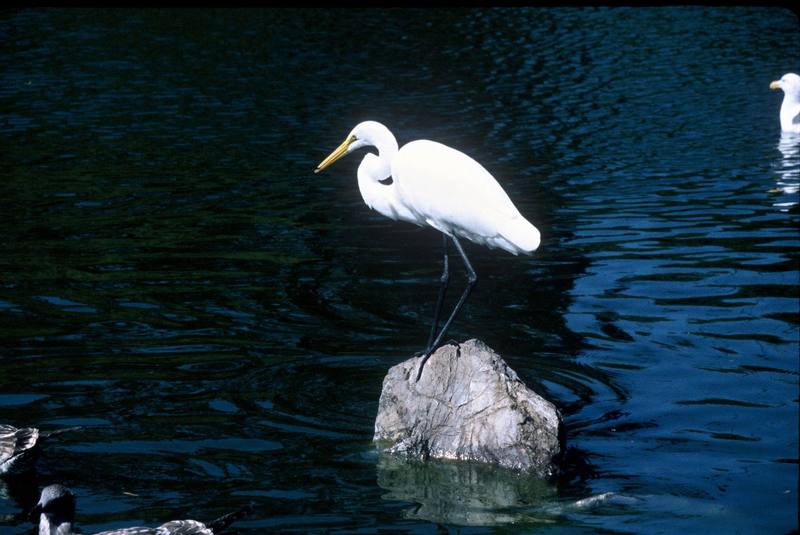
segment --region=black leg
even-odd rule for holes
[[[447,321],[427,351],[420,364],[416,381],[419,381],[424,365],[432,352],[434,351],[441,341],[448,329],[467,299],[477,281],[477,276],[458,239],[454,236],[449,236],[452,240],[463,260],[468,274],[468,282],[465,289]]]
[[[440,279],[441,283],[439,289],[433,322],[429,337],[425,352],[427,354],[431,353],[433,350],[432,344],[438,328],[439,321],[441,310],[448,285],[449,277],[449,267],[447,247],[448,238],[446,234],[442,234],[443,238],[443,250],[444,254],[443,265],[443,272]]]

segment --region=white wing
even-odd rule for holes
[[[439,143],[427,140],[418,140],[406,144],[392,161],[392,174],[397,183],[398,191],[402,200],[410,209],[426,219],[429,224],[442,231],[456,233],[472,239],[470,235],[488,237],[496,235],[498,219],[518,217],[519,213],[506,193],[489,172],[475,160],[461,152]]]
[[[418,140],[409,143],[402,148],[392,161],[392,175],[396,183],[398,199],[412,212],[436,229],[448,234],[454,234],[489,247],[499,247],[515,254],[523,253],[529,254],[540,245],[540,232],[521,215],[506,193],[490,173],[477,162],[465,154],[442,144],[427,140]]]

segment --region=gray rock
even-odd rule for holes
[[[420,459],[435,458],[474,461],[496,464],[507,468],[550,476],[557,470],[555,460],[561,450],[560,432],[561,422],[560,414],[554,405],[525,386],[514,371],[492,350],[479,340],[472,339],[457,346],[449,345],[440,348],[428,359],[419,382],[415,381],[421,357],[414,357],[391,368],[384,380],[375,427],[374,440],[388,452]]]

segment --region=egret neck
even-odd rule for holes
[[[371,128],[368,137],[359,138],[355,143],[374,146],[378,151],[378,155],[371,153],[366,154],[358,168],[357,174],[359,190],[366,205],[385,216],[394,220],[405,220],[416,224],[420,224],[417,217],[407,208],[398,196],[397,187],[397,182],[393,180],[389,183],[381,182],[392,176],[391,167],[391,162],[398,152],[398,144],[393,134],[381,124],[381,128]]]

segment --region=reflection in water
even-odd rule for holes
[[[377,466],[377,481],[379,486],[390,491],[382,497],[387,500],[401,500],[414,502],[418,504],[404,511],[404,518],[425,520],[440,523],[474,526],[551,522],[555,520],[553,513],[531,513],[542,509],[553,510],[557,495],[555,487],[538,478],[492,466],[469,463],[457,463],[445,461],[429,461],[425,463],[410,461],[387,454],[381,454]]]
[[[800,189],[800,133],[782,132],[777,148],[782,153],[782,159],[776,166],[776,171],[779,176],[776,182],[776,188],[770,192],[777,193],[783,193],[773,205],[783,211],[787,211],[793,206],[798,205],[798,192]],[[790,196],[788,199],[784,196]]]
[[[415,503],[401,512],[403,518],[466,526],[493,526],[553,523],[593,514],[596,508],[603,507],[603,514],[624,514],[629,512],[628,507],[640,503],[641,498],[612,492],[606,492],[575,500],[567,499],[559,494],[555,481],[548,482],[533,475],[477,463],[458,463],[446,460],[432,460],[422,462],[380,452],[376,469],[378,486],[388,491],[382,498],[389,501],[407,501]]]

